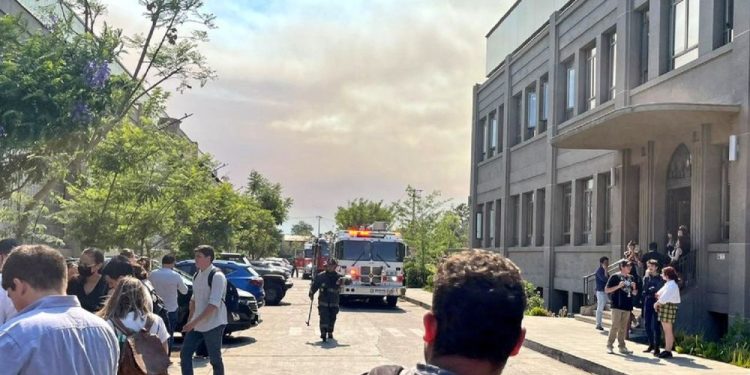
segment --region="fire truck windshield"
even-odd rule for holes
[[[321,250],[321,255],[324,257],[329,257],[329,247],[328,243],[324,242],[320,242]],[[305,248],[304,251],[304,257],[307,258],[312,258],[313,256],[313,250],[310,248]]]
[[[338,257],[342,260],[352,260],[367,261],[372,260],[388,262],[403,262],[404,244],[395,242],[365,241],[358,241],[344,240],[336,244],[336,249]]]

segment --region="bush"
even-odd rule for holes
[[[542,308],[544,305],[544,301],[540,294],[536,289],[535,285],[529,282],[524,280],[524,287],[527,299],[527,311],[531,310],[535,308]]]
[[[679,353],[698,356],[713,360],[720,361],[744,368],[750,368],[750,321],[743,319],[739,319],[734,322],[725,336],[718,342],[707,341],[702,335],[689,335],[679,332],[675,334],[675,350]]]
[[[553,314],[544,308],[539,306],[536,306],[526,311],[525,315],[534,316],[540,316],[549,317],[553,316]]]

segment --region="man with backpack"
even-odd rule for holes
[[[116,374],[120,349],[115,334],[105,321],[82,308],[76,296],[65,295],[67,280],[67,268],[64,257],[58,251],[43,245],[26,245],[15,248],[8,256],[3,266],[2,287],[8,294],[18,312],[16,316],[0,327],[0,374],[89,375]]]
[[[193,293],[190,303],[188,322],[183,328],[184,339],[180,355],[181,359],[181,369],[183,375],[193,375],[192,357],[201,343],[205,342],[214,375],[224,375],[224,367],[221,352],[222,341],[224,330],[228,322],[227,317],[227,308],[224,302],[227,286],[227,281],[225,276],[218,268],[214,267],[212,263],[215,258],[215,251],[211,246],[201,245],[194,250],[195,262],[198,272],[193,281]]]

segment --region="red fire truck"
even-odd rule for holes
[[[302,253],[299,257],[295,259],[295,266],[303,269],[303,279],[311,279],[314,274],[324,271],[325,267],[325,264],[329,257],[329,245],[327,240],[322,238],[317,238],[306,243]]]

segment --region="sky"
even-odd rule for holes
[[[171,96],[167,110],[172,117],[193,114],[181,126],[192,140],[226,166],[217,172],[239,188],[253,169],[283,186],[284,194],[295,201],[283,230],[287,231],[300,219],[317,226],[316,216],[321,216],[321,231],[333,230],[335,210],[358,198],[389,202],[406,198],[405,188],[410,185],[427,192],[439,191],[454,204],[466,202],[469,193],[472,86],[485,80],[485,35],[512,4],[513,0],[206,0],[206,10],[216,14],[218,29],[210,31],[211,42],[200,47],[219,78],[206,86]],[[109,2],[108,20],[127,34],[145,31],[146,27],[135,0]]]

